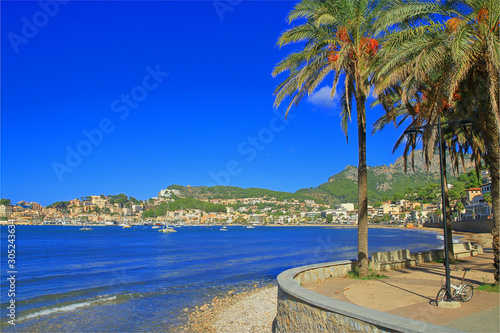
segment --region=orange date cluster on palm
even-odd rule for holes
[[[476,16],[475,18],[477,22],[482,23],[488,22],[489,11],[485,8],[483,7],[478,11]]]
[[[338,60],[339,57],[338,52],[338,48],[336,48],[331,45],[329,47],[328,45],[329,54],[328,52],[328,57],[329,63],[333,63]]]
[[[347,43],[351,41],[349,34],[346,27],[341,27],[337,30],[336,35],[336,37],[341,41],[344,43]]]
[[[377,40],[371,38],[363,37],[361,41],[361,50],[370,55],[373,56],[377,53],[380,48],[380,46]]]
[[[377,53],[380,48],[380,45],[376,39],[366,37],[362,37],[360,45],[360,52],[363,52],[371,56],[373,56]],[[339,53],[341,48],[347,45],[329,45],[328,48],[329,52],[328,57],[329,62],[333,64],[335,62],[339,59]],[[349,43],[351,40],[348,33],[346,28],[340,27],[336,34],[337,38],[339,38],[342,43]],[[356,54],[353,49],[347,53],[350,58],[354,58]]]
[[[458,27],[464,22],[460,19],[455,17],[454,18],[448,19],[445,23],[448,29],[454,32],[458,29]]]
[[[481,23],[488,23],[489,21],[489,12],[487,8],[483,7],[478,11],[476,16],[475,18],[476,22]],[[500,26],[500,21],[498,21],[496,25],[495,25],[489,30],[494,31],[498,31],[498,30]]]

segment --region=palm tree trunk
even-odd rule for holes
[[[368,236],[367,195],[367,177],[366,154],[366,125],[365,102],[365,96],[357,88],[356,97],[357,118],[358,128],[358,147],[359,153],[358,176],[358,253],[359,275],[361,277],[368,276]]]
[[[500,130],[496,124],[495,115],[492,110],[486,114],[485,130],[483,134],[486,148],[485,161],[489,168],[491,180],[491,192],[493,215],[493,228],[492,232],[493,238],[492,246],[494,254],[494,263],[495,271],[494,276],[496,283],[499,283],[499,246],[500,202]]]

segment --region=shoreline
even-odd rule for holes
[[[184,309],[185,313],[189,311],[188,317],[188,321],[183,325],[174,330],[174,332],[202,332],[209,333],[222,332],[226,333],[241,332],[271,332],[273,321],[276,315],[277,303],[277,285],[272,284],[262,287],[254,287],[256,289],[239,292],[229,291],[225,297],[214,297],[211,302],[196,307],[192,310]]]
[[[492,246],[493,238],[491,233],[479,233],[467,232],[452,230],[452,236],[454,237],[456,236],[461,237],[462,242],[463,241],[476,243],[482,245],[484,249],[490,248],[491,250]],[[442,235],[444,234],[444,230],[440,228],[419,227],[421,228],[415,229],[417,230],[432,231]]]
[[[190,311],[186,309],[189,313],[187,322],[182,326],[175,330],[175,332],[205,332],[209,333],[218,332],[272,332],[272,323],[276,314],[277,302],[277,285],[269,285],[248,291],[243,291],[239,293],[230,292],[224,297],[219,298],[215,297],[211,302],[196,307]],[[463,238],[460,240],[481,244],[485,248],[491,248],[492,244],[492,235],[489,233],[473,233],[469,232],[453,231],[451,235]],[[420,227],[413,229],[404,229],[417,231],[434,232],[437,234],[444,234],[443,230],[439,228]],[[393,229],[398,227],[377,226],[376,228],[382,228]]]

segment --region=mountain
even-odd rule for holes
[[[172,185],[167,188],[180,190],[180,197],[198,199],[230,199],[259,197],[264,198],[275,198],[279,200],[287,200],[296,199],[302,202],[306,200],[313,200],[319,203],[335,204],[348,202],[357,203],[357,166],[347,165],[344,170],[330,177],[327,182],[315,187],[301,189],[293,193],[257,188],[243,188],[232,186],[219,186],[209,187],[201,186],[187,187],[179,185]],[[386,198],[391,200],[395,194],[413,193],[416,189],[425,187],[430,184],[440,184],[440,177],[439,156],[435,154],[432,166],[426,168],[424,160],[420,151],[416,151],[412,168],[411,160],[408,158],[407,172],[405,172],[405,165],[403,157],[398,158],[394,164],[368,167],[368,202],[373,204]],[[453,184],[459,175],[454,174],[451,169],[451,159],[447,157],[448,183]],[[475,167],[468,157],[464,162],[466,172]]]
[[[405,172],[405,165],[403,157],[398,158],[394,164],[368,167],[368,199],[369,203],[374,203],[383,199],[384,197],[391,198],[396,194],[402,194],[409,188],[415,189],[426,186],[433,183],[440,184],[440,176],[439,157],[436,153],[434,157],[433,164],[427,169],[423,158],[420,151],[416,151],[414,159],[414,168],[412,168],[410,159],[408,159],[407,172]],[[350,202],[357,202],[357,166],[348,165],[343,171],[330,177],[327,182],[313,188],[303,189],[298,190],[296,194],[312,196],[330,204]],[[452,183],[457,180],[458,175],[454,175],[450,167],[447,167],[448,182]],[[475,167],[469,158],[464,161],[466,171],[473,169]],[[447,159],[447,166],[451,166],[451,161],[449,157]]]

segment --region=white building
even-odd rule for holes
[[[301,212],[301,216],[304,217],[312,219],[314,219],[319,215],[321,215],[321,212],[317,211],[313,211],[309,212]]]
[[[436,211],[432,210],[412,210],[410,213],[410,214],[409,218],[411,222],[421,221],[429,219],[429,215],[431,215]]]
[[[344,208],[344,210],[350,211],[354,210],[354,204],[352,203],[345,203],[338,205],[343,208]]]
[[[158,194],[158,198],[164,197],[168,197],[170,198],[172,194],[178,196],[180,195],[180,191],[176,189],[162,189]]]
[[[484,200],[484,195],[491,192],[491,182],[485,183],[481,185],[480,193],[471,198],[468,205],[465,206],[466,213],[461,218],[467,220],[474,219],[486,219],[492,217],[492,210],[490,205]]]
[[[143,211],[143,206],[141,205],[132,205],[131,207],[133,212]]]
[[[330,209],[326,210],[326,215],[330,214],[333,216],[334,220],[338,220],[340,218],[349,216],[348,215],[348,210],[343,207],[339,205],[334,209]]]

